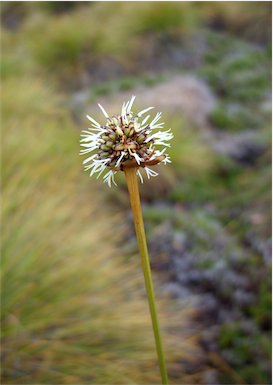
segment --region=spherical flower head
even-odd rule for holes
[[[159,175],[148,167],[161,162],[165,164],[171,162],[169,156],[165,153],[166,147],[170,147],[170,143],[165,143],[174,137],[170,131],[156,131],[163,128],[164,123],[158,123],[161,117],[161,112],[156,114],[155,118],[149,123],[150,114],[141,121],[141,117],[154,107],[147,108],[134,115],[131,110],[136,96],[132,96],[131,100],[123,104],[121,114],[114,115],[110,118],[102,106],[98,104],[106,119],[106,125],[101,125],[87,114],[87,117],[92,123],[88,131],[82,131],[81,146],[85,148],[81,150],[80,155],[87,154],[96,150],[96,153],[84,160],[85,171],[90,170],[90,176],[98,172],[97,179],[105,170],[109,170],[103,177],[111,188],[111,181],[116,185],[114,178],[115,173],[120,170],[123,171],[125,167],[135,167],[142,183],[143,179],[138,167],[145,168],[148,178]],[[165,147],[160,150],[156,149],[157,145]]]

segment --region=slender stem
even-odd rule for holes
[[[155,301],[153,286],[150,267],[148,252],[141,208],[138,186],[137,175],[136,173],[137,169],[135,168],[124,168],[125,173],[127,181],[129,193],[134,219],[135,227],[141,259],[145,281],[146,288],[150,310],[156,345],[160,369],[162,380],[162,384],[168,384],[168,380],[162,344],[158,320]]]

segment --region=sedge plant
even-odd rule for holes
[[[165,123],[158,123],[161,117],[161,113],[157,113],[153,120],[149,123],[150,114],[142,120],[142,116],[154,107],[149,107],[134,115],[131,109],[136,96],[132,96],[131,100],[123,104],[120,114],[109,116],[103,107],[99,104],[101,110],[105,117],[106,122],[103,126],[87,114],[87,118],[91,121],[91,126],[88,131],[83,131],[81,135],[83,137],[80,142],[83,148],[79,154],[84,155],[94,152],[95,153],[87,157],[83,162],[86,171],[90,171],[90,176],[97,173],[97,178],[107,170],[103,178],[110,188],[112,183],[116,185],[114,175],[119,171],[123,171],[126,177],[135,226],[141,260],[152,322],[158,358],[162,381],[163,384],[168,384],[168,380],[159,326],[147,246],[141,208],[137,176],[143,184],[143,179],[140,169],[143,168],[146,172],[148,178],[157,176],[159,174],[148,167],[161,163],[165,164],[170,163],[170,157],[165,153],[166,147],[170,147],[169,140],[173,138],[173,134],[169,131],[159,131]],[[157,150],[156,145],[163,146],[163,149]]]

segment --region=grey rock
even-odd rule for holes
[[[174,250],[182,252],[186,247],[186,243],[187,237],[185,233],[181,231],[179,232],[175,232],[173,236],[173,239],[172,243]]]
[[[255,303],[255,298],[254,294],[247,292],[246,291],[241,289],[237,289],[234,294],[233,297],[235,301],[238,305],[243,306],[250,305]]]
[[[203,375],[203,380],[204,384],[209,385],[214,385],[219,384],[219,378],[217,370],[212,369],[212,370],[205,371]]]

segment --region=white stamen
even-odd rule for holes
[[[148,179],[150,179],[150,176],[156,177],[155,176],[159,175],[158,173],[153,170],[149,169],[151,168],[146,167],[145,168],[147,175]]]
[[[148,111],[154,108],[155,107],[150,107],[146,109],[139,112],[139,113],[136,115],[140,117],[141,116]]]
[[[105,170],[106,166],[105,167],[101,169],[101,170],[97,176],[96,179],[98,179],[103,172]]]
[[[126,112],[125,105],[126,107],[125,103],[125,101],[122,106],[121,116],[124,117],[126,114]]]
[[[115,167],[118,167],[122,159],[126,153],[122,151],[121,154],[121,155],[116,164]]]
[[[152,160],[159,156],[163,155],[166,150],[166,148],[164,148],[164,149],[160,151],[158,150],[157,149],[151,157],[150,160]]]
[[[165,143],[164,141],[157,140],[159,141],[155,141],[154,144],[157,145],[161,145],[165,146],[170,147],[170,144],[169,143]]]
[[[142,184],[143,184],[143,178],[138,168],[137,173],[138,175]]]
[[[94,174],[98,168],[99,170],[103,165],[105,168],[105,160],[95,159],[94,159],[92,164],[91,167],[92,168],[93,168],[91,176],[92,174],[93,176],[93,172]]]
[[[92,149],[98,148],[99,143],[95,142],[90,142],[92,143],[82,144],[81,142],[80,146],[90,148],[94,148]]]
[[[137,155],[139,154],[133,153],[132,155],[134,156],[138,164],[141,164],[139,163],[143,160]]]
[[[97,122],[92,118],[88,115],[85,116],[90,120],[90,121],[94,123],[96,127],[100,128],[101,127],[99,123]]]
[[[89,135],[80,135],[84,137],[84,138],[80,140],[80,142],[95,141],[97,141],[100,137],[100,135],[89,133]]]
[[[156,122],[161,118],[162,112],[158,112],[153,120],[150,124],[151,129],[153,129]]]
[[[93,169],[90,174],[91,177],[94,173],[99,172],[102,170],[102,171],[106,168],[106,164],[105,163],[109,160],[94,160],[93,167]]]
[[[93,149],[84,149],[86,150],[81,150],[79,155],[87,154],[88,153],[93,151]]]
[[[84,164],[90,161],[91,160],[92,160],[97,157],[97,154],[96,154],[94,155],[93,155],[90,157],[84,160],[83,163]]]
[[[145,125],[145,124],[150,117],[150,115],[149,115],[147,116],[146,116],[144,120],[141,122],[141,126]]]
[[[161,161],[165,164],[163,165],[166,165],[166,163],[172,163],[170,159],[169,155],[166,154],[166,158],[162,160],[164,161]]]
[[[155,140],[154,144],[163,145],[169,147],[171,146],[169,145],[171,144],[163,142],[166,140],[168,141],[173,138],[173,134],[171,133],[170,132],[171,129],[167,130],[169,131],[162,132],[160,131],[153,134],[148,137],[145,141],[145,143],[147,143],[151,140],[153,139]]]
[[[114,180],[114,174],[117,172],[113,172],[111,169],[103,178],[105,183],[107,181],[109,187],[111,187],[111,180],[117,187],[117,185]]]
[[[123,119],[127,125],[128,123],[129,125],[129,121],[127,116],[126,115],[123,117]]]
[[[149,128],[151,128],[151,130],[164,128],[163,127],[164,123],[163,122],[158,124],[152,125],[153,126]]]
[[[98,103],[98,105],[101,110],[105,116],[106,118],[110,118],[109,117],[107,113],[103,107]]]
[[[136,96],[133,95],[130,102],[129,103],[129,104],[127,108],[127,113],[131,114],[131,109],[134,101],[136,97]]]
[[[79,135],[81,136],[87,136],[85,137],[94,135],[101,136],[99,134],[95,134],[89,131],[81,131],[86,134]]]
[[[93,127],[87,129],[95,131],[97,131],[101,133],[106,132],[106,130],[101,128],[100,129],[96,128],[91,128]]]

